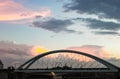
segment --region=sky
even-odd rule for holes
[[[120,57],[120,48],[119,50],[120,44],[120,15],[119,17],[120,11],[120,1],[118,0],[0,0],[0,55],[1,53],[0,59],[1,59],[6,62],[7,66],[12,60],[17,61],[19,61],[20,57],[18,56],[20,55],[26,58],[32,56],[36,55],[36,50],[40,51],[41,48],[41,52],[48,50],[68,49],[81,51],[89,53],[97,56],[111,58],[119,59]]]

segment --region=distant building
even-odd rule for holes
[[[1,60],[0,61],[0,69],[3,69],[3,64]]]

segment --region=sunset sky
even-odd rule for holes
[[[104,57],[120,58],[120,0],[0,0],[0,54],[4,54],[2,52],[9,49],[10,50],[15,48],[15,50],[23,48],[28,51],[27,52],[23,54],[23,51],[22,54],[26,56],[29,52],[33,51],[35,47],[39,47],[38,51],[43,48],[46,52],[46,50],[67,49],[71,49],[83,51],[87,52],[91,54]],[[11,54],[8,54],[9,52],[3,56],[11,56]]]

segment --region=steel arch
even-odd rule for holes
[[[19,69],[17,70],[22,69],[24,68],[22,67],[26,66],[24,69],[28,69],[35,61],[47,55],[57,53],[69,53],[67,52],[73,53],[80,54],[91,58],[99,62],[108,67],[111,71],[116,72],[120,71],[118,70],[120,69],[116,66],[102,59],[92,55],[82,52],[71,50],[56,50],[54,51],[50,51],[39,55],[29,60],[17,68]]]

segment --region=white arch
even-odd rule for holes
[[[28,69],[35,61],[47,55],[57,53],[66,53],[70,52],[71,53],[75,53],[83,55],[91,58],[99,62],[108,67],[111,71],[118,72],[119,70],[120,69],[116,66],[102,59],[92,55],[85,53],[77,51],[71,50],[57,50],[53,51],[50,51],[39,55],[29,60],[19,67],[17,68],[19,69],[23,69],[24,66],[26,67],[24,69]]]

